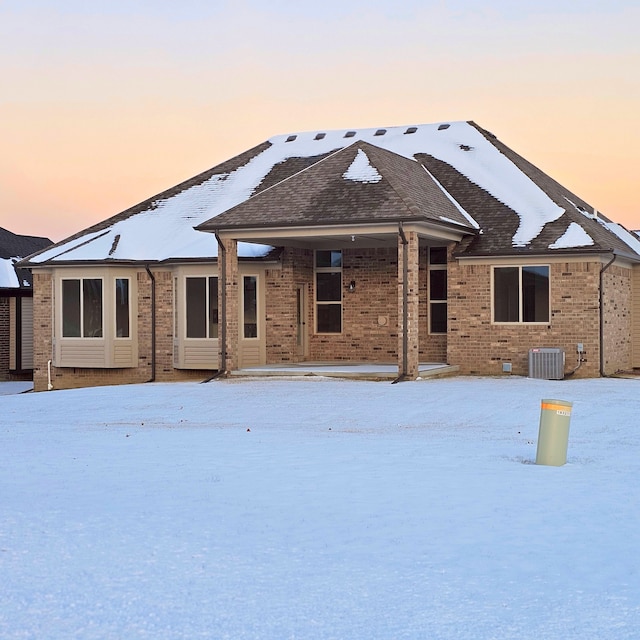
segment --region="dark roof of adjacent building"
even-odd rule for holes
[[[27,269],[15,266],[18,261],[30,255],[51,245],[52,241],[48,238],[15,234],[5,229],[0,227],[0,289],[9,289],[13,290],[26,289],[31,289],[32,283],[31,272]]]

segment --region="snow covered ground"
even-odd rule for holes
[[[368,639],[631,639],[640,637],[640,381],[616,379],[549,381],[515,378],[457,378],[396,384],[332,380],[323,378],[229,380],[209,383],[153,384],[0,396],[0,638],[5,639]],[[559,467],[534,465],[542,398],[573,401],[567,465]]]

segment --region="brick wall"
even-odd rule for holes
[[[395,248],[343,251],[343,318],[344,332],[340,335],[316,335],[314,329],[314,277],[313,250],[288,249],[284,252],[281,269],[267,269],[266,276],[267,297],[266,301],[267,363],[294,362],[299,360],[296,347],[297,330],[296,321],[296,289],[298,285],[304,286],[307,297],[307,329],[309,336],[309,361],[351,360],[396,363],[399,354],[398,305],[400,275],[398,269],[398,254]],[[419,361],[446,362],[447,335],[428,335],[427,274],[427,250],[423,247],[419,252],[418,312],[419,322]],[[348,291],[349,283],[353,280],[356,284],[355,292]]]
[[[604,373],[609,375],[621,370],[628,370],[632,368],[632,278],[631,269],[612,265],[603,274],[604,357]]]
[[[8,297],[0,297],[0,381],[6,381],[10,379],[9,369],[10,357],[10,333],[9,329],[10,315],[10,306]]]
[[[549,325],[497,325],[491,323],[491,265],[449,261],[448,270],[449,335],[428,335],[427,256],[424,247],[413,257],[411,267],[415,275],[415,256],[419,256],[419,280],[412,282],[413,296],[417,285],[420,361],[443,362],[458,365],[462,374],[502,375],[504,362],[511,363],[514,375],[528,375],[528,350],[535,347],[562,347],[567,353],[566,372],[577,364],[576,343],[583,342],[587,357],[575,377],[599,376],[599,291],[600,261],[551,264],[551,321]],[[308,361],[347,360],[397,363],[401,345],[398,327],[401,272],[398,268],[398,250],[394,248],[343,251],[343,334],[315,335],[313,251],[288,249],[284,252],[281,266],[266,269],[266,351],[268,363],[296,362],[300,357],[297,352],[296,286],[304,285],[307,298]],[[144,269],[137,273],[138,303],[137,316],[138,366],[124,369],[88,369],[52,367],[52,383],[56,389],[109,384],[141,383],[152,379],[151,280]],[[605,372],[631,368],[631,270],[612,265],[604,274]],[[173,369],[173,271],[154,269],[156,302],[155,381],[206,379],[212,371]],[[34,384],[37,391],[47,389],[47,362],[53,359],[52,276],[37,269],[34,275]],[[229,366],[233,368],[237,353],[238,273],[234,245],[229,246],[228,262]],[[6,312],[0,299],[0,321]],[[354,292],[347,290],[352,280],[356,284]],[[4,327],[8,322],[0,323],[0,341]]]
[[[502,366],[505,362],[512,363],[513,374],[528,375],[528,350],[537,347],[560,347],[566,351],[566,371],[573,369],[577,363],[576,344],[583,342],[587,360],[575,375],[579,377],[599,376],[599,282],[600,262],[557,263],[551,265],[551,321],[549,325],[503,325],[491,323],[491,266],[487,264],[469,264],[454,261],[449,263],[448,297],[450,325],[448,343],[448,361],[459,366],[462,374],[498,375],[503,373]]]
[[[224,240],[225,249],[224,256],[225,261],[226,299],[226,363],[225,370],[230,371],[238,368],[239,358],[239,331],[240,281],[237,248],[237,242],[233,240]],[[219,297],[221,294],[222,280],[219,276]],[[223,360],[222,353],[219,353],[219,363]],[[222,350],[222,340],[219,346]]]
[[[52,342],[52,306],[53,302],[52,293],[52,275],[47,272],[33,271],[33,290],[34,294],[33,311],[34,346],[34,390],[47,390],[47,363],[53,357]]]
[[[343,334],[316,334],[313,325],[314,286],[311,287],[309,300],[310,310],[310,360],[354,360],[380,362],[396,362],[398,343],[398,289],[397,250],[393,249],[343,250]],[[348,291],[349,283],[353,280],[356,286],[353,292]]]
[[[307,304],[306,308],[307,314],[304,320],[307,332],[312,329],[313,317],[312,308],[313,252],[309,250],[289,249],[283,253],[281,268],[267,269],[265,274],[266,298],[266,359],[268,363],[292,363],[303,359],[298,355],[297,340],[297,290],[299,286],[304,288]]]
[[[398,340],[397,347],[399,371],[413,378],[417,377],[419,361],[419,282],[420,256],[418,235],[414,232],[406,232],[404,242],[399,236],[398,245],[397,302],[398,314]]]

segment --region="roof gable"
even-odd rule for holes
[[[200,225],[198,229],[209,230],[256,227],[307,226],[332,224],[369,223],[410,220],[432,221],[442,224],[453,224],[473,230],[473,222],[448,198],[432,176],[417,162],[363,141],[358,141],[248,199],[244,202]]]

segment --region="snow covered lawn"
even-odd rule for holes
[[[397,384],[332,380],[323,378],[231,380],[200,384],[153,384],[0,396],[0,639],[323,639],[628,639],[640,637],[640,381],[611,379],[557,382],[516,378],[457,378]],[[573,401],[567,465],[560,467],[534,465],[541,398]]]

